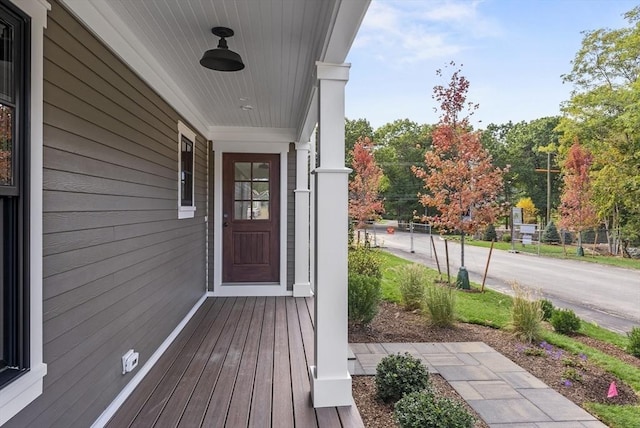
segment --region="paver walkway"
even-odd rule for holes
[[[375,375],[377,363],[386,355],[406,352],[421,359],[431,373],[439,373],[459,393],[490,427],[513,428],[592,428],[607,427],[593,416],[489,346],[481,342],[460,342],[456,343],[354,343],[349,345],[355,357],[355,366],[352,375]]]

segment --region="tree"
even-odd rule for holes
[[[574,85],[570,100],[563,104],[564,116],[559,126],[565,133],[560,152],[565,156],[575,136],[589,149],[593,156],[592,173],[593,199],[600,216],[607,228],[612,252],[618,254],[621,242],[640,239],[640,173],[638,157],[640,150],[640,62],[640,7],[636,7],[624,15],[630,26],[618,29],[598,29],[585,32],[581,47],[574,58],[571,72],[563,76],[564,81]]]
[[[375,156],[384,173],[386,184],[380,192],[384,198],[386,212],[392,215],[398,220],[409,221],[413,219],[416,211],[423,212],[422,207],[416,197],[423,187],[423,183],[411,171],[411,167],[423,164],[425,151],[430,145],[430,127],[426,125],[421,125],[407,119],[387,123],[374,131],[376,145]]]
[[[350,196],[349,201],[349,213],[350,217],[357,221],[359,227],[366,225],[367,221],[379,218],[380,213],[384,212],[383,202],[378,198],[378,192],[383,174],[376,162],[372,152],[373,145],[370,139],[365,137],[358,139],[352,151],[352,165],[354,172],[354,176],[349,185]]]
[[[345,121],[345,153],[346,165],[351,165],[352,161],[352,155],[356,142],[360,139],[368,138],[373,140],[374,134],[373,129],[368,120],[362,118],[353,120],[346,118]]]
[[[528,224],[535,224],[537,220],[537,215],[538,211],[535,205],[530,197],[525,197],[520,199],[516,205],[517,208],[522,208],[523,212],[524,222]]]
[[[576,139],[569,150],[567,157],[563,165],[564,171],[564,188],[561,197],[561,204],[559,210],[560,216],[559,226],[575,232],[578,236],[578,245],[577,254],[580,256],[584,255],[581,237],[582,231],[596,225],[598,221],[597,212],[591,200],[592,195],[590,181],[589,172],[592,161],[592,157],[588,150],[582,147]]]
[[[425,154],[425,167],[411,168],[418,178],[422,179],[427,192],[420,195],[420,202],[426,207],[437,208],[438,214],[424,218],[443,231],[458,231],[461,235],[461,265],[457,283],[460,288],[469,288],[468,274],[464,265],[464,233],[474,233],[481,227],[494,223],[501,210],[498,198],[503,186],[502,176],[503,170],[494,166],[490,155],[482,146],[479,132],[471,130],[468,118],[478,106],[466,101],[469,83],[458,68],[453,74],[447,86],[434,86],[434,99],[440,103],[441,118],[432,133],[432,149]],[[437,75],[442,77],[442,71],[438,70]]]

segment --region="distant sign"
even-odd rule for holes
[[[531,235],[535,234],[536,230],[536,225],[534,224],[521,224],[520,227],[520,233],[523,234],[527,235]]]
[[[523,212],[522,208],[517,207],[513,207],[512,210],[512,221],[513,225],[521,225],[523,222]]]
[[[522,244],[527,245],[533,244],[532,243],[532,235],[528,235],[527,233],[527,235],[523,235],[522,240]]]

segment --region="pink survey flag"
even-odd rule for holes
[[[611,382],[611,383],[608,390],[607,398],[610,398],[618,396],[618,393],[617,388],[615,382]]]

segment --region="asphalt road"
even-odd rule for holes
[[[629,332],[632,326],[640,326],[640,271],[607,266],[586,262],[548,258],[522,253],[513,253],[493,249],[485,287],[511,294],[511,284],[515,281],[519,284],[538,291],[557,306],[574,310],[583,319],[620,333]],[[431,246],[428,234],[414,233],[413,238],[413,253],[411,253],[411,233],[398,231],[393,234],[387,234],[382,227],[376,230],[376,243],[384,249],[397,255],[435,268],[436,264],[434,252]],[[488,257],[489,249],[465,245],[465,264],[472,281],[481,283]],[[460,243],[448,241],[450,269],[453,282],[460,265]],[[444,242],[439,236],[434,235],[436,251],[443,274],[446,275],[445,249]]]

